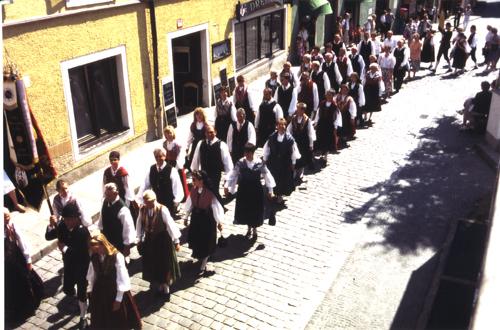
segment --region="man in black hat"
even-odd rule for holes
[[[89,231],[80,222],[80,212],[76,204],[70,203],[63,208],[61,216],[64,219],[56,225],[52,219],[46,231],[45,238],[48,240],[58,239],[58,249],[62,252],[63,258],[64,273],[63,282],[63,292],[67,295],[71,296],[75,295],[75,284],[77,288],[76,292],[79,304],[80,312],[80,320],[79,327],[84,328],[86,323],[85,318],[87,310],[87,282],[86,277],[90,260],[88,249],[88,244],[90,237]]]

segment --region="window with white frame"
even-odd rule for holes
[[[70,8],[73,7],[78,7],[91,5],[107,3],[113,2],[115,0],[66,0],[66,7]]]
[[[70,119],[71,134],[76,157],[80,155],[104,146],[107,142],[114,141],[119,137],[127,136],[132,133],[130,128],[131,118],[131,112],[129,98],[129,93],[124,46],[71,60],[62,63],[63,81]]]

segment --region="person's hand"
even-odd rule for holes
[[[32,270],[32,264],[31,263],[27,263],[27,266],[26,264],[28,271],[30,271]]]
[[[112,311],[116,312],[114,311],[118,311],[121,305],[121,302],[115,301],[113,302]]]
[[[57,219],[55,215],[51,215],[49,219],[50,225],[50,226],[55,227],[57,224]]]
[[[175,249],[178,253],[180,250],[180,245],[181,244],[177,243],[175,245]]]
[[[224,194],[227,198],[229,195],[229,189],[226,187],[224,187]]]
[[[123,255],[126,257],[130,255],[130,246],[125,246],[123,250]]]
[[[269,192],[268,195],[268,199],[271,200],[275,197],[274,193],[273,192]]]
[[[218,228],[221,233],[223,229],[223,227],[222,223],[218,223],[217,228]]]

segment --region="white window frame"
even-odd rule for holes
[[[114,1],[112,0],[66,0],[66,7],[69,8],[85,6],[98,4],[109,3]]]
[[[134,135],[130,97],[130,91],[127,66],[126,49],[123,45],[118,47],[102,51],[61,62],[61,67],[64,95],[68,112],[71,140],[74,160],[78,161],[101,152],[104,150],[109,149],[111,145],[116,145]],[[81,153],[78,141],[72,97],[69,75],[69,70],[73,68],[85,65],[115,56],[116,60],[117,78],[122,120],[123,126],[129,127],[129,129],[110,141],[94,148],[87,152]]]

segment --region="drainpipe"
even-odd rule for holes
[[[153,55],[153,63],[154,85],[154,114],[156,122],[155,131],[155,138],[160,138],[163,134],[162,135],[163,127],[163,115],[161,106],[160,91],[159,71],[158,52],[158,42],[156,21],[155,6],[155,0],[147,0],[149,11],[151,26],[152,43]]]

